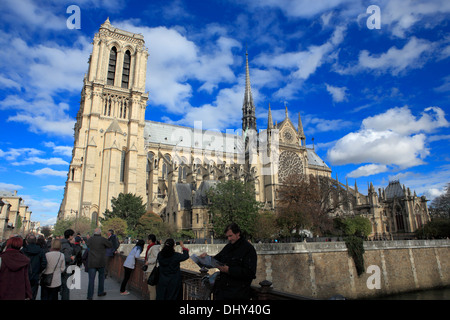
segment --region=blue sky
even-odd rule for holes
[[[17,190],[33,213],[32,220],[47,224],[55,221],[62,198],[73,146],[73,131],[84,75],[87,71],[92,38],[108,16],[113,26],[144,35],[149,53],[146,88],[150,94],[145,119],[189,126],[200,120],[204,129],[240,129],[245,78],[245,52],[248,50],[252,91],[255,102],[258,129],[266,129],[268,106],[270,102],[274,121],[283,121],[287,104],[290,119],[296,124],[300,112],[308,146],[314,145],[316,151],[332,169],[334,177],[353,186],[356,180],[360,191],[366,193],[368,181],[376,187],[386,187],[389,180],[398,179],[417,193],[431,199],[442,193],[446,183],[450,182],[450,118],[449,114],[450,78],[450,2],[446,0],[393,0],[387,1],[332,0],[328,1],[276,0],[221,0],[157,1],[93,0],[71,1],[1,0],[0,5],[0,153],[0,189]],[[73,11],[65,12],[71,4],[80,7],[80,29],[69,29],[66,23]],[[366,11],[373,4],[380,9],[380,28],[369,28],[367,22],[377,22],[375,11]]]

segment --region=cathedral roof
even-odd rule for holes
[[[206,194],[209,189],[215,186],[218,182],[217,180],[204,180],[200,185],[198,189],[196,190],[194,198],[194,206],[203,206],[207,205],[207,198]]]
[[[396,181],[390,181],[388,186],[387,186],[385,190],[386,198],[388,199],[392,199],[395,197],[399,198],[403,198],[405,195],[403,189],[398,180],[394,180]]]
[[[192,185],[188,183],[176,183],[176,190],[178,198],[181,208],[190,209],[192,205]]]
[[[328,169],[330,169],[329,168],[325,162],[317,155],[313,149],[311,149],[307,148],[308,165],[312,165],[317,166],[324,167]]]
[[[198,148],[204,150],[219,151],[223,152],[236,153],[243,152],[244,148],[244,143],[242,140],[242,136],[238,135],[208,130],[201,130],[192,128],[147,120],[144,131],[145,144],[151,143],[162,144],[184,148]]]

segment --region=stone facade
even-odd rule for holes
[[[100,214],[111,208],[111,198],[121,193],[133,193],[146,199],[146,181],[144,173],[147,165],[144,142],[145,112],[148,96],[145,92],[145,75],[148,53],[142,36],[114,28],[107,20],[100,28],[93,41],[93,50],[89,60],[89,68],[84,80],[80,106],[74,130],[74,147],[63,199],[58,215],[58,219],[76,216],[86,216],[97,222]]]
[[[210,237],[211,226],[207,206],[206,191],[218,182],[232,179],[253,183],[257,200],[264,204],[266,210],[274,210],[277,205],[277,189],[290,174],[331,178],[331,170],[312,148],[307,148],[300,113],[296,126],[289,117],[287,107],[285,119],[279,123],[273,123],[270,104],[267,128],[257,133],[255,111],[251,90],[248,54],[245,65],[246,81],[242,111],[242,132],[233,129],[224,133],[202,129],[202,123],[195,123],[193,128],[145,120],[145,114],[148,97],[145,88],[148,52],[144,45],[143,36],[114,28],[107,19],[93,39],[93,50],[89,60],[89,66],[81,94],[81,102],[74,130],[74,148],[58,219],[86,216],[96,222],[106,209],[111,209],[111,199],[122,193],[132,193],[143,198],[149,210],[161,216],[163,220],[179,230],[192,230],[197,237]],[[393,232],[412,232],[428,219],[426,199],[411,195],[411,191],[395,192],[392,198],[369,188],[367,196],[362,195],[356,187],[352,189],[337,182],[339,189],[344,189],[351,198],[347,206],[338,209],[336,215],[365,214],[373,223],[373,237],[388,237]]]
[[[12,234],[20,234],[24,235],[30,231],[31,225],[31,221],[30,221],[32,212],[28,210],[29,206],[25,205],[24,201],[17,193],[17,191],[0,191],[0,240],[4,239],[8,239]],[[17,229],[17,221],[19,218],[21,221],[21,227]]]

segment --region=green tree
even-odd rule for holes
[[[346,236],[344,240],[348,249],[348,253],[353,259],[358,276],[360,276],[364,273],[365,269],[364,264],[364,251],[365,253],[363,238],[366,238],[372,231],[372,225],[369,219],[359,215],[357,216],[349,217],[344,219],[340,218],[335,218],[335,226],[342,230],[345,236]]]
[[[14,226],[17,232],[23,232],[21,231],[22,225],[22,219],[20,215],[18,214],[16,217],[15,225]]]
[[[48,238],[52,233],[51,228],[48,226],[43,226],[40,231],[44,236],[46,238]]]
[[[257,227],[253,235],[255,239],[261,239],[259,240],[268,239],[273,239],[277,237],[279,233],[279,229],[277,223],[276,215],[270,211],[265,210],[259,214],[256,219],[256,223]]]
[[[255,224],[256,218],[261,207],[261,205],[255,198],[254,188],[250,185],[237,180],[229,180],[227,181],[220,182],[207,192],[207,197],[209,201],[209,212],[212,218],[215,234],[219,236],[223,236],[223,232],[225,228],[229,223],[234,222],[238,224],[242,231],[252,237],[255,230]]]
[[[111,229],[114,230],[114,234],[120,238],[121,239],[122,239],[127,236],[128,232],[128,227],[127,223],[124,219],[116,217],[114,217],[103,221],[102,226],[102,232],[106,235],[106,231]]]
[[[450,237],[450,220],[445,218],[435,218],[426,224],[416,230],[416,236],[420,239],[434,239],[445,238]]]
[[[111,204],[112,211],[107,209],[104,214],[105,218],[102,219],[102,223],[107,220],[113,218],[120,218],[126,221],[128,226],[129,235],[136,236],[136,229],[139,224],[139,220],[146,212],[146,207],[141,196],[137,196],[133,194],[129,193],[120,193],[117,198],[112,197]]]
[[[345,219],[342,221],[344,234],[348,236],[357,236],[365,238],[369,236],[372,231],[372,225],[369,219],[359,215],[357,216],[349,217]]]
[[[174,232],[174,229],[166,223],[164,223],[160,216],[153,212],[149,211],[144,214],[139,220],[139,223],[136,229],[138,238],[147,239],[149,234],[154,234],[158,240],[165,239],[171,237]]]
[[[53,234],[55,236],[60,236],[64,235],[64,231],[68,229],[73,229],[76,233],[79,232],[83,235],[89,232],[92,234],[92,229],[93,231],[94,227],[92,224],[90,219],[86,217],[72,217],[67,219],[59,220],[57,221],[54,227]]]

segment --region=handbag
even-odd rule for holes
[[[159,269],[158,262],[156,262],[155,266],[152,271],[147,281],[147,284],[152,286],[156,286],[158,284],[159,280]]]
[[[55,271],[57,266],[58,266],[61,255],[60,255],[54,269],[52,273],[47,274],[43,273],[40,276],[40,285],[45,287],[49,287],[51,285],[53,277],[53,275]]]

